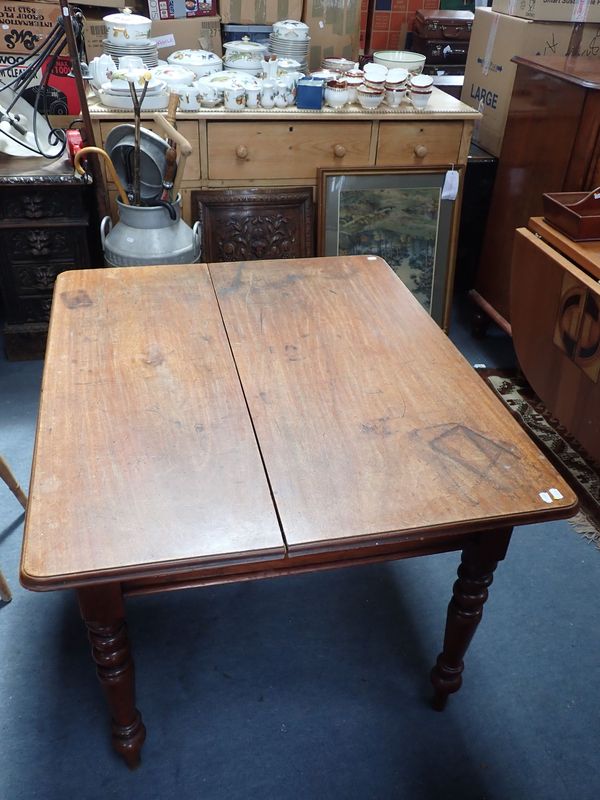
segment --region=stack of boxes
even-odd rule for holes
[[[475,125],[473,141],[495,157],[500,155],[504,133],[517,67],[511,60],[515,55],[600,56],[600,4],[575,0],[494,0],[491,8],[476,8],[461,100],[482,112],[482,120]]]
[[[282,19],[303,20],[310,28],[311,44],[309,67],[313,70],[320,68],[321,61],[328,56],[342,56],[357,60],[360,46],[361,0],[239,0],[213,0],[207,3],[196,0],[135,0],[135,12],[148,16],[153,20],[151,36],[159,41],[159,58],[164,59],[175,50],[201,48],[222,55],[222,41],[240,38],[250,26],[267,27]],[[86,47],[88,60],[102,53],[102,39],[106,37],[102,18],[114,8],[84,8],[87,21]],[[268,38],[268,31],[262,30],[263,38]],[[122,7],[124,0],[117,4]]]

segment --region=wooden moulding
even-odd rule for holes
[[[575,241],[585,241],[600,240],[600,187],[590,192],[547,193],[543,195],[544,218],[553,225]]]

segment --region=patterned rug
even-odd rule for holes
[[[496,370],[476,367],[477,371],[500,398],[522,426],[559,471],[577,494],[580,501],[580,512],[574,517],[568,520],[575,530],[594,543],[600,550],[600,467],[551,415],[522,376],[514,370]]]

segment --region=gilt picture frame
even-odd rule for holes
[[[447,330],[453,277],[454,243],[452,239],[458,203],[454,200],[442,199],[442,190],[446,176],[446,168],[434,168],[425,170],[360,168],[347,170],[320,169],[318,179],[318,254],[322,256],[367,254],[382,256],[437,323]]]

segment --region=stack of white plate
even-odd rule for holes
[[[133,81],[139,98],[141,94],[141,84],[136,80],[142,71],[133,69],[123,73],[119,72],[113,74],[113,78],[103,83],[100,88],[96,90],[102,104],[108,107],[129,110],[133,110],[133,103],[127,78]],[[161,110],[167,107],[168,101],[168,91],[165,83],[153,76],[148,83],[142,107],[143,110]]]
[[[308,56],[310,45],[310,37],[303,39],[293,39],[283,38],[272,32],[269,37],[269,52],[278,56],[278,58],[291,59],[299,63],[298,71],[304,72],[308,72]]]
[[[141,58],[147,68],[152,68],[158,66],[158,53],[156,41],[152,39],[139,40],[129,43],[117,44],[106,39],[103,42],[103,52],[118,61],[122,56],[137,56]]]

